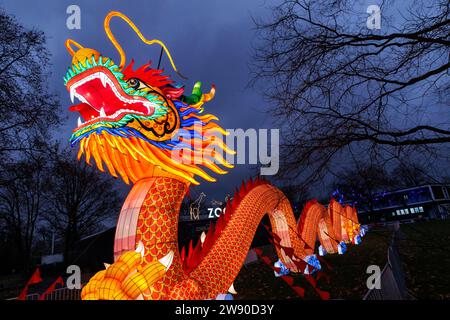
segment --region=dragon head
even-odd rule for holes
[[[194,177],[199,176],[209,181],[215,181],[203,168],[222,174],[227,173],[219,165],[231,168],[230,164],[223,159],[221,151],[232,153],[217,134],[226,135],[225,131],[214,121],[219,119],[209,114],[203,114],[203,104],[214,97],[215,90],[214,85],[206,95],[201,92],[201,83],[196,83],[191,95],[185,96],[183,87],[175,85],[169,77],[162,74],[162,70],[152,69],[150,62],[134,70],[134,61],[124,68],[124,55],[120,45],[118,49],[122,60],[118,66],[109,58],[92,49],[86,48],[69,39],[65,44],[74,58],[63,80],[73,102],[77,99],[81,102],[70,107],[69,110],[81,113],[70,140],[72,145],[79,145],[78,159],[84,154],[88,165],[93,157],[98,168],[104,172],[103,163],[114,177],[120,176],[127,183],[154,176],[170,176],[190,183],[199,184]],[[71,48],[72,43],[79,47],[76,52]],[[118,12],[115,16],[125,17]]]

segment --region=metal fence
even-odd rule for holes
[[[81,300],[81,289],[70,289],[66,287],[67,288],[63,288],[57,289],[51,293],[47,295],[46,294],[45,300]]]
[[[387,253],[387,262],[380,275],[380,289],[370,289],[363,298],[363,300],[408,300],[414,298],[410,295],[406,286],[406,282],[401,260],[398,250],[398,239],[400,235],[400,229],[397,227],[393,234],[392,240]]]
[[[81,289],[70,289],[66,287],[62,288],[57,289],[50,293],[45,296],[44,300],[81,300]],[[40,294],[34,293],[35,294],[30,294],[26,296],[26,300],[38,300],[40,296]],[[10,300],[15,300],[18,298],[10,298],[12,299],[7,299]]]

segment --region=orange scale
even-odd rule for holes
[[[156,247],[153,247],[150,251],[150,252],[153,256],[157,256],[157,254],[158,252]]]
[[[151,234],[148,232],[146,232],[143,237],[145,241],[149,241],[151,238]]]
[[[160,213],[158,212],[156,212],[152,214],[152,218],[155,222],[156,221],[159,219],[160,215]]]
[[[145,220],[145,228],[147,229],[151,227],[153,222],[152,220]]]
[[[151,295],[152,299],[155,300],[159,300],[159,295],[160,297],[159,293],[155,292],[154,291]]]
[[[161,281],[158,281],[158,282],[154,284],[152,288],[154,292],[157,292],[161,297],[163,294],[163,289],[161,283]]]

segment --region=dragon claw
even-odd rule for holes
[[[135,251],[136,253],[140,253],[142,258],[143,257],[144,257],[145,250],[142,241],[139,241],[138,245]]]
[[[163,278],[172,263],[174,255],[172,250],[164,257],[159,260],[155,260],[149,263],[144,263],[142,258],[144,251],[144,247],[141,241],[135,251],[129,251],[124,253],[112,264],[104,264],[106,269],[99,272],[84,286],[81,295],[82,300],[146,300],[151,299],[151,290],[156,282]]]
[[[174,253],[173,251],[170,251],[167,255],[162,258],[158,260],[161,264],[163,264],[166,270],[168,270],[170,267],[173,261]]]

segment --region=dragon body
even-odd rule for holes
[[[176,85],[158,69],[152,69],[149,63],[134,70],[133,61],[125,68],[125,54],[108,28],[111,17],[120,17],[130,25],[144,43],[159,43],[166,52],[175,71],[177,71],[170,54],[159,40],[147,40],[127,17],[117,12],[111,12],[105,19],[106,33],[119,52],[121,59],[119,66],[96,50],[85,48],[71,39],[65,43],[72,56],[72,63],[65,77],[65,84],[73,102],[76,97],[82,102],[69,108],[80,113],[78,124],[70,140],[73,145],[79,145],[78,159],[84,156],[87,163],[95,162],[98,168],[133,185],[121,211],[116,230],[114,249],[115,262],[96,274],[82,290],[82,299],[214,299],[218,294],[233,291],[232,284],[245,260],[257,227],[265,214],[269,216],[273,233],[278,239],[276,248],[278,256],[285,267],[294,272],[313,272],[321,267],[314,253],[316,240],[320,241],[319,253],[343,252],[346,242],[358,242],[360,230],[355,209],[332,201],[327,209],[315,201],[308,202],[297,224],[289,202],[280,190],[260,178],[244,183],[227,204],[225,212],[197,243],[179,252],[178,245],[178,217],[181,203],[191,184],[198,184],[197,177],[215,182],[210,173],[225,174],[224,168],[233,168],[225,159],[224,154],[233,154],[219,137],[227,133],[217,123],[217,118],[210,114],[203,114],[203,105],[215,96],[214,85],[208,93],[201,92],[201,83],[196,83],[190,96],[184,95],[184,88]]]

